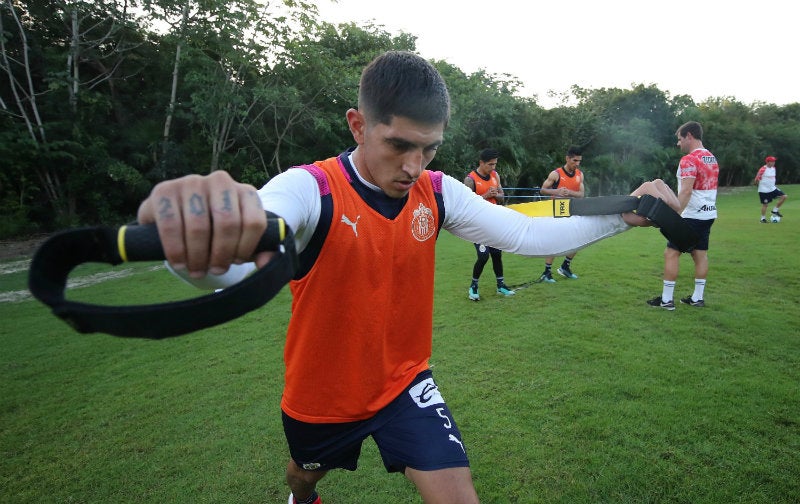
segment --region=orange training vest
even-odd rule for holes
[[[351,186],[345,169],[336,157],[315,163],[324,173],[332,195],[333,213],[330,229],[315,264],[302,279],[290,282],[293,302],[284,355],[286,367],[284,392],[281,407],[291,418],[310,423],[339,423],[369,418],[397,397],[418,373],[426,369],[431,354],[435,247],[439,221],[438,210],[430,175],[426,170],[411,190],[404,208],[394,220],[388,220],[366,204]]]
[[[579,191],[581,182],[583,181],[583,175],[580,169],[576,168],[573,176],[569,176],[563,167],[560,167],[555,170],[558,173],[559,177],[558,185],[553,187],[565,187],[570,190],[575,191]]]
[[[477,195],[482,195],[488,191],[492,187],[500,187],[499,178],[496,171],[494,170],[490,173],[489,180],[485,180],[474,170],[467,175],[475,182],[475,191]],[[496,198],[487,198],[486,200],[496,205],[497,201]]]

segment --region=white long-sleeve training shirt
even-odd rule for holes
[[[620,215],[596,216],[577,216],[566,218],[529,217],[503,206],[488,203],[455,178],[444,174],[442,178],[442,192],[445,214],[442,228],[471,243],[481,243],[507,252],[533,257],[561,256],[630,229]],[[294,233],[297,252],[302,252],[313,235],[320,217],[321,201],[317,181],[306,169],[290,169],[273,178],[258,191],[263,208],[283,218]],[[254,263],[232,265],[228,272],[220,276],[209,275],[202,279],[190,279],[181,272],[179,276],[197,287],[209,289],[222,288],[235,284],[255,269]],[[381,190],[361,178],[362,182],[377,192]]]

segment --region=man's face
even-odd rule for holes
[[[690,146],[690,142],[693,137],[688,134],[682,138],[680,134],[676,134],[677,140],[677,145],[682,153],[687,153],[691,150]]]
[[[405,196],[427,166],[433,159],[438,148],[443,143],[444,123],[434,125],[418,123],[403,117],[393,117],[390,124],[372,123],[366,120],[365,115],[354,109],[350,109],[347,114],[348,123],[358,146],[354,155],[355,163],[361,175],[368,181],[377,186],[392,198],[400,198]]]
[[[575,156],[567,156],[566,159],[565,169],[572,174],[579,167],[582,161],[582,155],[577,155]]]
[[[488,174],[495,170],[499,160],[496,158],[487,161],[479,160],[479,171],[483,174]]]

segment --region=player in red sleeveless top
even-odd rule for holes
[[[566,154],[565,165],[552,171],[541,185],[540,194],[560,198],[581,198],[585,196],[584,178],[583,173],[579,168],[582,161],[582,154],[579,148],[574,146],[569,148]],[[571,263],[577,252],[567,253],[558,273],[567,279],[575,279],[579,278],[571,270]],[[551,267],[555,257],[551,255],[545,259],[545,269],[539,278],[537,282],[555,283],[552,274]]]
[[[499,153],[496,149],[487,148],[482,150],[479,156],[479,166],[470,172],[464,180],[464,184],[485,200],[494,204],[502,204],[504,200],[504,194],[499,175],[496,171]],[[505,284],[501,250],[478,243],[474,243],[477,254],[477,259],[473,266],[472,280],[468,293],[468,299],[479,302],[478,281],[490,256],[492,260],[493,271],[496,277],[496,293],[506,296],[511,296],[516,293]]]

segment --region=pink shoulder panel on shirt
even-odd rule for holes
[[[336,159],[339,167],[344,176],[348,183],[352,183],[352,181],[351,177],[349,173],[345,167],[341,159],[342,158],[337,157]]]
[[[442,181],[443,173],[440,171],[429,171],[429,173],[433,188],[435,193],[442,193]]]
[[[296,166],[295,168],[303,169],[307,171],[314,177],[317,182],[321,196],[329,195],[331,192],[330,187],[328,183],[327,177],[323,171],[316,165],[311,164],[309,165],[304,165]]]

